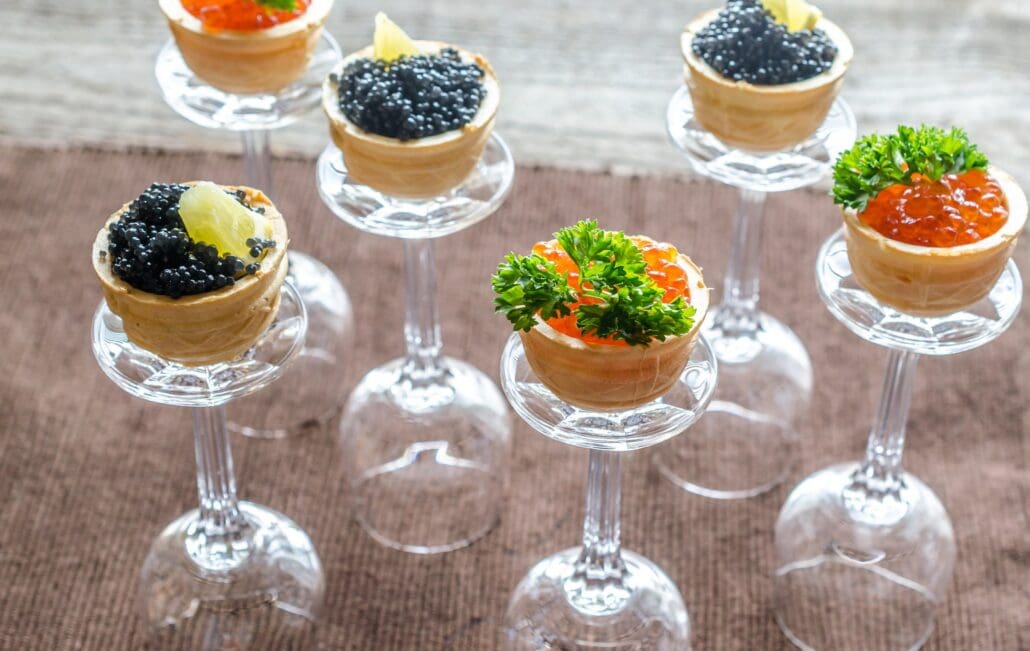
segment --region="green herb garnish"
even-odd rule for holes
[[[654,338],[662,342],[668,337],[686,334],[694,325],[695,308],[679,297],[668,303],[662,301],[665,292],[647,274],[646,262],[636,244],[622,232],[601,230],[593,219],[560,230],[554,237],[579,269],[581,290],[570,287],[567,275],[560,274],[553,263],[538,254],[523,256],[509,253],[492,278],[496,311],[505,315],[517,330],[528,331],[537,324],[537,316],[544,320],[573,313],[573,304],[578,328],[582,333],[625,341],[632,345],[648,345]]]
[[[975,169],[985,169],[988,163],[987,158],[970,142],[964,130],[955,127],[948,131],[935,127],[923,125],[919,129],[899,125],[897,133],[884,136],[873,134],[859,139],[852,149],[842,154],[835,164],[833,175],[834,180],[833,195],[835,203],[861,211],[865,210],[867,203],[881,191],[894,184],[910,184],[912,175],[918,173],[935,182],[947,174],[960,173]]]
[[[257,4],[262,6],[268,9],[282,11],[294,11],[296,8],[296,0],[252,0]]]

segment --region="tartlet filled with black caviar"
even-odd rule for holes
[[[838,92],[853,55],[853,47],[845,33],[804,0],[727,0],[725,7],[703,13],[688,24],[681,37],[685,77],[698,123],[726,144],[750,151],[779,151],[797,145],[813,134],[824,120]]]
[[[627,236],[621,232],[601,230],[595,221],[584,221],[555,233],[556,239],[536,244],[529,256],[509,254],[492,279],[496,310],[506,316],[520,334],[527,359],[538,379],[560,398],[578,407],[596,410],[620,410],[643,405],[668,392],[683,372],[692,352],[709,304],[709,294],[699,267],[673,246],[644,236]]]
[[[249,187],[219,186],[208,181],[183,184],[154,184],[136,199],[117,210],[101,228],[93,244],[92,261],[109,309],[122,319],[125,333],[132,342],[166,359],[193,367],[238,359],[270,325],[279,307],[280,289],[287,272],[287,229],[283,217],[263,192]]]
[[[329,119],[331,137],[342,152],[349,175],[361,183],[391,196],[424,198],[446,194],[469,175],[479,160],[494,125],[500,99],[500,88],[492,69],[484,57],[442,42],[412,40],[383,14],[378,14],[373,44],[346,57],[327,78],[323,87],[323,108]]]

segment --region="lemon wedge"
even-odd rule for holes
[[[194,242],[201,242],[215,246],[220,255],[233,255],[247,263],[259,259],[251,256],[247,240],[254,238],[265,239],[271,237],[271,224],[262,216],[244,206],[215,183],[201,181],[182,193],[179,203],[179,213],[188,234]]]
[[[823,13],[816,7],[809,4],[804,0],[762,0],[763,5],[773,16],[776,21],[786,26],[789,32],[814,29]]]
[[[375,17],[375,27],[373,41],[373,54],[375,59],[384,61],[388,63],[396,60],[403,56],[414,56],[420,52],[413,40],[395,23],[389,19],[385,13],[379,12]]]

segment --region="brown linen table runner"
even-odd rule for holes
[[[132,399],[104,378],[89,351],[90,321],[101,295],[88,261],[90,242],[107,215],[154,180],[242,181],[240,159],[208,154],[61,152],[0,148],[0,288],[5,304],[0,326],[0,649],[141,649],[144,635],[135,611],[135,579],[150,542],[169,521],[197,504],[189,413]],[[380,547],[351,522],[333,428],[278,443],[233,438],[241,496],[285,512],[311,534],[326,568],[327,595],[318,648],[367,650],[494,650],[508,595],[530,566],[545,555],[577,544],[581,525],[587,454],[551,441],[517,423],[507,504],[500,527],[469,549],[425,559]],[[798,191],[769,197],[762,306],[794,328],[809,348],[817,378],[812,414],[804,430],[798,468],[784,487],[758,499],[725,503],[689,496],[657,478],[645,452],[630,455],[625,466],[624,544],[654,560],[678,583],[689,611],[697,650],[789,650],[771,615],[772,526],[789,489],[805,475],[832,462],[860,458],[884,371],[885,352],[854,337],[832,318],[816,296],[812,269],[819,244],[840,224],[835,209],[823,193]],[[919,364],[904,465],[934,488],[952,516],[958,541],[957,569],[927,650],[1030,649],[1030,441],[1030,331],[1025,310],[1007,334],[981,350]],[[488,276],[505,251],[521,250],[580,217],[673,242],[703,266],[717,291],[728,250],[734,193],[715,184],[521,168],[514,191],[502,210],[482,224],[438,242],[439,296],[445,348],[495,377],[508,323],[492,313]],[[346,371],[350,387],[369,369],[402,352],[401,246],[395,241],[356,232],[330,215],[315,193],[313,162],[308,160],[278,160],[273,197],[289,221],[293,247],[316,254],[339,274],[354,301],[358,337]],[[1030,268],[1025,240],[1016,255],[1025,274]]]

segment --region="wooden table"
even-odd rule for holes
[[[655,0],[563,0],[396,0],[385,4],[339,0],[327,27],[347,52],[369,42],[373,15],[382,6],[415,36],[453,41],[487,54],[503,82],[504,102],[499,126],[521,162],[624,171],[684,172],[686,164],[665,137],[664,107],[681,80],[677,33],[690,17],[718,0],[669,3]],[[861,132],[890,129],[899,122],[963,125],[996,163],[1014,172],[1025,186],[1030,185],[1030,38],[1030,2],[1021,0],[821,0],[823,11],[849,33],[858,52],[842,93],[856,112]],[[168,34],[155,0],[98,3],[93,0],[3,0],[0,9],[0,142],[117,147],[128,145],[182,149],[238,149],[236,138],[195,127],[174,115],[161,101],[153,76],[154,57]],[[277,151],[313,155],[327,142],[322,116],[317,114],[275,136]]]

